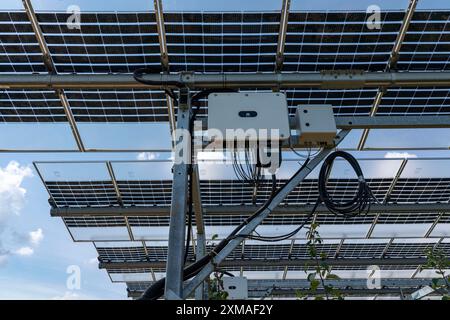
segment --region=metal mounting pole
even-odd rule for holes
[[[179,105],[177,119],[177,128],[174,134],[175,142],[175,162],[173,168],[173,178],[169,233],[168,252],[166,271],[165,298],[170,300],[181,299],[182,295],[185,241],[185,235],[188,189],[188,180],[191,156],[191,138],[185,134],[189,133],[191,110],[190,106],[189,89],[180,89]]]
[[[408,7],[406,10],[401,26],[393,47],[386,67],[384,72],[388,72],[393,69],[394,69],[398,61],[400,54],[400,50],[403,44],[404,39],[415,11],[418,1],[419,0],[410,0]],[[371,117],[375,116],[382,101],[383,97],[386,92],[386,87],[380,87],[376,95],[369,115]],[[364,129],[358,144],[358,150],[363,150],[368,138],[369,134],[369,129]]]
[[[320,164],[323,159],[333,150],[331,149],[324,149],[315,157],[301,170],[296,173],[283,188],[281,191],[276,194],[270,204],[257,216],[252,220],[238,233],[237,237],[232,240],[215,256],[213,260],[204,267],[189,283],[183,290],[183,298],[187,298],[193,290],[199,286],[214,270],[216,265],[218,265],[244,240],[246,236],[252,233],[256,228],[284,199],[289,193],[296,188],[316,166]],[[338,134],[335,140],[335,144],[338,145],[350,131],[342,130]]]
[[[195,219],[197,235],[197,244],[196,261],[200,260],[206,253],[206,244],[205,229],[203,219],[203,210],[201,197],[200,182],[200,177],[196,159],[195,162],[192,166],[192,189],[192,198],[195,215]],[[206,290],[205,281],[196,289],[195,298],[197,300],[206,300]]]

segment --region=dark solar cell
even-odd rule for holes
[[[429,88],[425,87],[408,88],[390,87],[384,94],[377,111],[377,115],[402,115],[406,114],[411,115],[427,115],[450,114],[450,88],[434,87]]]
[[[160,66],[160,56],[159,43],[154,15],[150,13],[83,13],[80,23],[80,29],[68,27],[67,20],[70,15],[65,13],[38,13],[37,15],[56,68],[59,73],[132,73],[135,69],[151,65]]]
[[[339,251],[339,257],[342,258],[380,258],[386,246],[386,243],[376,243],[360,244],[344,243],[341,247]]]
[[[430,179],[423,178],[419,179],[415,178],[400,178],[396,184],[390,196],[389,201],[395,203],[444,203],[450,200],[450,178],[428,178]]]
[[[60,181],[46,181],[46,185],[57,207],[101,207],[118,206],[118,200],[113,185],[111,181],[72,181],[68,182]]]
[[[112,217],[65,217],[63,218],[68,228],[88,228],[109,227],[125,227],[126,225],[125,219],[122,217],[116,217],[110,216]]]
[[[273,71],[274,67],[279,26],[279,14],[259,13],[203,13],[181,14],[166,13],[165,18],[166,35],[171,71],[228,72],[252,72]]]
[[[32,90],[8,90],[0,90],[0,122],[66,122],[67,120],[64,110],[58,97],[53,90],[44,91]]]
[[[450,69],[450,11],[432,11],[434,12],[417,11],[413,16],[409,27],[404,39],[399,60],[397,67],[401,70],[409,70],[413,71],[422,70],[435,70],[437,71]]]
[[[271,184],[267,181],[262,183],[259,188],[255,200],[253,196],[253,187],[247,185],[235,180],[210,180],[208,181],[201,181],[202,197],[202,201],[205,206],[220,205],[247,205],[251,204],[255,201],[260,204],[267,200],[270,194]],[[306,179],[287,196],[281,205],[290,204],[314,204],[318,197],[317,180]],[[356,179],[329,179],[329,188],[330,192],[337,201],[347,201],[351,199],[356,192],[357,185],[358,183]],[[381,201],[387,192],[393,179],[367,179],[376,197]],[[285,181],[278,181],[280,187]]]
[[[161,91],[137,90],[66,90],[65,92],[75,119],[80,122],[131,122],[168,121],[167,104],[165,94]]]
[[[118,181],[119,189],[121,193],[123,202],[125,206],[170,206],[171,201],[172,183],[171,181],[162,181]]]
[[[380,29],[369,29],[367,25],[369,14],[360,12],[311,12],[305,13],[291,12],[289,18],[286,38],[285,55],[283,70],[288,71],[303,71],[308,72],[326,70],[353,69],[371,71],[380,71],[384,70],[389,59],[392,48],[401,25],[403,14],[394,12],[381,15]]]
[[[0,12],[0,73],[46,73],[47,71],[42,58],[42,54],[30,23],[25,12]]]

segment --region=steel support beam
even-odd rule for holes
[[[335,253],[334,256],[335,259],[339,257],[340,252],[345,240],[344,238],[342,239],[341,239],[340,243],[339,243]]]
[[[335,258],[330,258],[325,261],[331,266],[337,267],[358,266],[368,266],[372,265],[387,266],[411,266],[425,264],[427,260],[426,258]],[[287,266],[292,267],[311,266],[312,268],[316,265],[316,261],[313,259],[240,259],[238,260],[224,260],[217,262],[217,266],[224,267],[250,267],[265,266],[272,267]],[[167,265],[165,261],[142,261],[138,262],[99,262],[99,269],[109,269],[120,270],[148,268],[163,268]],[[191,282],[196,280],[195,278],[188,283],[187,288],[190,288],[197,285],[196,283],[191,286]],[[189,296],[190,293],[184,291],[184,297]]]
[[[107,161],[106,164],[107,169],[109,174],[116,194],[117,200],[117,201],[121,206],[123,205],[122,196],[116,179],[114,171],[112,165],[110,161]]]
[[[43,61],[49,73],[49,76],[56,74],[56,69],[52,59],[50,51],[48,47],[41,29],[36,15],[32,5],[31,0],[22,0],[26,13],[30,22],[37,41],[42,54]],[[55,93],[58,97],[63,108],[68,121],[79,151],[84,152],[85,148],[80,134],[74,117],[71,110],[68,100],[62,88],[58,89],[55,89]]]
[[[163,9],[162,0],[154,0],[154,6],[155,16],[157,27],[160,51],[160,55],[161,65],[164,72],[169,72],[169,59],[167,45],[165,28],[164,17],[164,13]],[[176,127],[174,106],[172,98],[166,94],[166,102],[167,104],[169,121],[171,134]]]
[[[398,169],[394,178],[383,200],[383,205],[387,205],[388,202],[391,194],[395,187],[395,186],[400,178],[408,161],[409,160],[405,158],[400,165],[399,169]],[[370,238],[377,223],[381,213],[377,213],[367,233],[366,238]]]
[[[396,65],[399,58],[401,46],[402,46],[404,38],[408,29],[413,15],[417,6],[418,0],[410,0],[409,4],[407,9],[399,32],[393,46],[385,71],[388,72],[393,69]],[[380,87],[374,100],[370,113],[371,117],[375,116],[378,110],[379,106],[386,91],[386,87]],[[362,134],[358,146],[358,150],[363,150],[369,134],[369,129],[365,129]]]
[[[444,214],[442,211],[441,213],[439,213],[435,220],[427,231],[424,236],[425,238],[429,238],[431,234],[441,218]]]
[[[389,248],[393,242],[394,240],[394,238],[391,238],[389,242],[388,242],[383,250],[382,255],[381,253],[381,258],[384,258],[387,253],[389,249]]]
[[[102,216],[106,217],[123,216],[168,216],[170,213],[170,207],[125,207],[121,208],[117,207],[98,207],[66,208],[54,208],[50,209],[50,215],[54,217],[77,217]],[[450,212],[450,203],[434,203],[428,204],[424,203],[422,204],[373,204],[371,207],[371,213],[391,213],[400,214],[423,213]],[[233,215],[246,215],[255,211],[259,207],[250,205],[246,206],[242,206],[221,206],[207,207],[203,208],[204,215],[210,216]],[[311,212],[313,205],[294,205],[290,206],[283,206],[272,209],[272,215],[306,215]],[[317,208],[316,212],[320,214],[328,213],[327,208],[322,205]]]
[[[189,283],[183,290],[183,298],[185,298],[213,272],[216,265],[219,265],[245,238],[245,236],[251,234],[256,228],[284,199],[299,183],[303,181],[310,172],[327,156],[331,153],[332,149],[324,149],[306,165],[303,169],[298,171],[287,183],[273,198],[270,204],[266,205],[268,207],[252,220],[238,233],[236,238],[232,239],[193,279]],[[337,145],[342,141],[349,132],[343,130],[336,135],[335,144]]]
[[[192,175],[193,180],[192,183],[193,190],[192,191],[193,201],[193,205],[195,216],[197,234],[205,234],[205,229],[203,219],[203,209],[201,197],[200,180],[199,172],[197,164],[193,164],[192,169],[193,170]]]
[[[175,153],[175,163],[173,167],[173,178],[169,233],[168,260],[166,271],[165,294],[165,299],[180,299],[182,296],[183,272],[184,266],[185,236],[186,232],[185,227],[186,223],[188,180],[190,164],[191,142],[189,137],[182,134],[189,131],[190,125],[191,110],[190,105],[189,90],[182,89],[180,92],[178,116],[177,124],[176,145],[181,147]]]
[[[280,21],[280,27],[278,36],[277,47],[275,67],[275,72],[281,71],[283,65],[284,59],[285,42],[287,30],[288,20],[290,8],[291,0],[283,0],[282,5]]]
[[[204,233],[197,233],[197,250],[196,259],[197,261],[201,259],[205,254],[206,256],[206,238]],[[196,289],[195,294],[195,299],[198,300],[206,300],[207,298],[207,287],[205,282],[204,282]]]
[[[379,86],[423,87],[436,86],[450,86],[450,72],[365,72],[349,71],[345,72],[329,71],[330,72],[302,73],[258,73],[252,74],[238,73],[216,74],[186,73],[166,74],[167,73],[143,75],[143,79],[163,83],[181,82],[191,89],[242,88],[271,88],[275,87],[284,88],[359,88]],[[134,88],[160,89],[164,87],[177,89],[176,85],[144,85],[135,81],[132,75],[126,74],[40,74],[0,74],[0,88],[41,89],[92,89],[111,88],[109,89]]]
[[[158,34],[160,50],[161,58],[161,65],[165,71],[169,71],[169,62],[167,46],[165,29],[163,8],[162,4],[162,0],[154,0],[154,8]]]
[[[288,259],[290,259],[292,254],[293,249],[295,244],[295,239],[292,239],[291,242],[288,254]],[[286,279],[288,271],[288,267],[286,265],[283,272],[282,280]]]

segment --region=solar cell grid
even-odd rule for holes
[[[284,71],[309,72],[313,71],[347,69],[356,69],[370,71],[382,71],[386,67],[392,48],[401,25],[404,13],[400,12],[387,12],[381,14],[381,20],[380,29],[368,29],[367,24],[369,14],[362,12],[290,12],[286,38]]]
[[[0,12],[0,73],[46,73],[47,71],[42,59],[42,55],[31,25],[25,12],[3,12]]]
[[[171,200],[171,191],[172,181],[158,180],[148,181],[130,180],[126,181],[122,180],[117,182],[122,196],[122,201],[125,206],[170,206]]]
[[[408,88],[390,87],[384,94],[377,110],[377,115],[402,115],[406,114],[411,115],[427,115],[450,114],[450,88],[442,88],[432,87],[426,88],[422,87]]]
[[[410,224],[414,223],[415,224],[420,224],[433,223],[439,215],[439,213],[421,213],[407,214],[403,214],[383,213],[378,217],[377,224],[403,224],[405,223]]]
[[[308,250],[308,246],[305,244],[294,244],[290,257],[293,259],[307,259],[311,258],[310,254]],[[338,247],[338,244],[318,244],[316,245],[317,253],[319,256],[323,253],[324,254],[329,258],[333,258],[334,255]]]
[[[51,195],[55,205],[58,207],[86,207],[90,206],[95,207],[101,207],[118,206],[118,199],[111,181],[46,181],[46,185]]]
[[[171,71],[226,72],[261,72],[274,70],[279,27],[279,13],[240,13],[164,13],[167,44],[170,60]]]
[[[386,256],[394,258],[399,257],[409,258],[416,257],[425,257],[425,250],[433,246],[435,244],[425,243],[417,243],[413,244],[407,243],[392,243],[389,247],[386,253]]]
[[[163,91],[153,90],[135,90],[66,90],[65,92],[76,121],[81,122],[158,122],[168,121],[168,115],[165,95]]]
[[[375,98],[377,92],[377,88],[353,89],[312,89],[289,89],[285,91],[287,98],[290,116],[295,116],[296,106],[304,104],[332,104],[335,116],[344,115],[342,116],[356,115],[367,115],[369,112]]]
[[[397,67],[401,70],[449,70],[450,66],[450,22],[450,12],[444,10],[440,11],[416,11],[413,16],[409,27],[403,42],[400,58]]]
[[[116,216],[114,217],[65,217],[63,218],[68,228],[80,228],[91,227],[95,228],[100,227],[125,227],[126,225],[125,218]]]
[[[34,90],[16,90],[2,89],[0,92],[0,122],[67,122],[67,118],[58,96],[51,90],[42,91]]]
[[[243,184],[235,180],[208,180],[206,181],[201,181],[202,197],[202,202],[205,206],[220,205],[227,205],[252,204],[253,200],[253,186]],[[288,204],[314,204],[318,197],[317,180],[313,179],[306,179],[287,196],[281,205]],[[330,179],[328,185],[330,194],[338,201],[348,201],[353,197],[357,189],[357,179]],[[379,179],[366,179],[378,200],[382,201],[390,186],[392,179],[384,178]],[[257,203],[262,203],[267,200],[270,194],[269,182],[265,180],[258,190],[257,197]],[[281,179],[278,183],[278,188],[287,181]]]
[[[70,14],[64,13],[37,13],[37,16],[58,73],[130,73],[139,68],[151,65],[159,66],[160,62],[159,44],[154,13],[84,13],[80,25],[80,29],[74,28],[70,29],[67,24],[67,20]]]
[[[450,198],[450,178],[423,178],[419,179],[415,178],[400,178],[394,188],[390,197],[390,202],[397,203],[419,203],[448,202]]]
[[[146,256],[145,251],[143,247],[131,247],[109,248],[105,248],[97,247],[98,257],[100,261],[105,262],[123,262],[128,261],[132,262],[141,261],[146,261]]]
[[[344,258],[377,258],[381,256],[386,246],[386,243],[379,243],[357,244],[351,244],[343,243],[339,251],[339,257]]]

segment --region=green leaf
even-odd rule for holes
[[[340,280],[340,277],[335,274],[328,274],[326,278],[328,280]]]
[[[315,279],[316,275],[316,273],[310,273],[307,277],[308,281],[311,282]]]
[[[312,291],[316,291],[319,285],[320,285],[320,281],[318,280],[314,280],[310,282],[310,286]]]
[[[216,240],[218,238],[218,234],[214,234],[211,239],[214,240]]]

